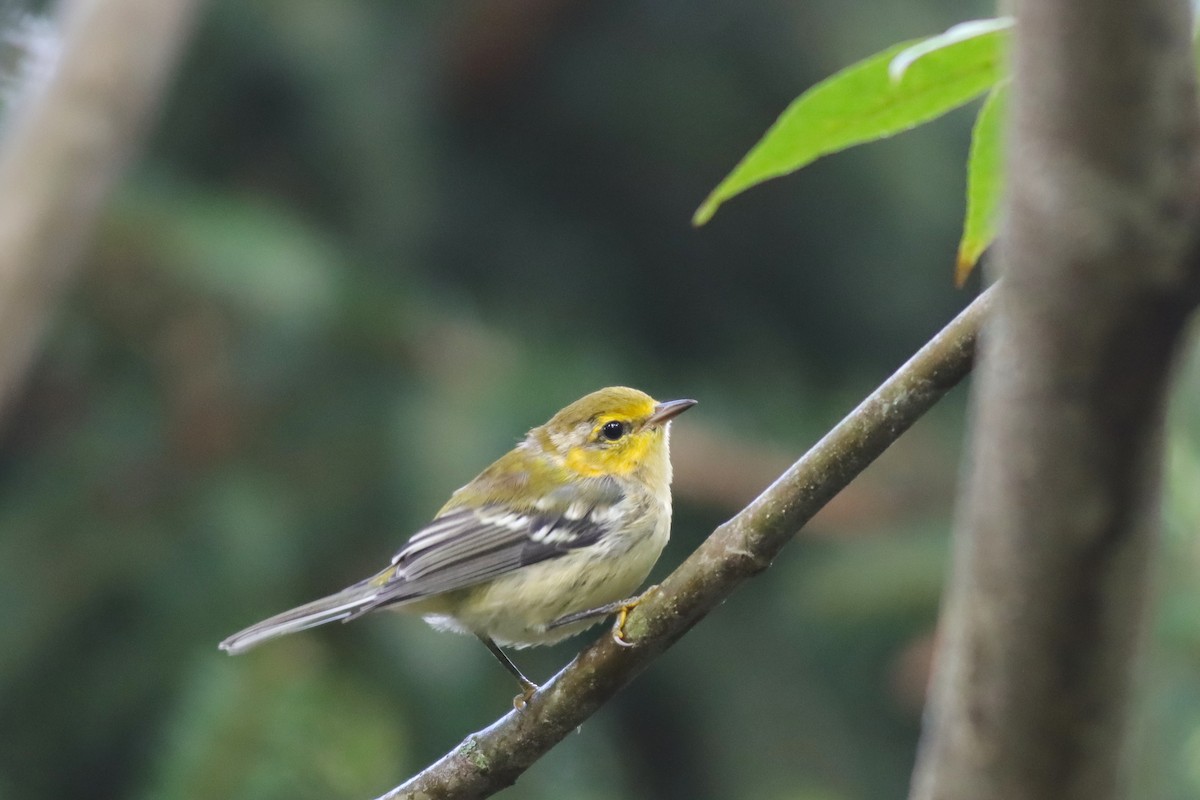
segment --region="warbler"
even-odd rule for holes
[[[500,647],[523,647],[553,643],[581,632],[610,614],[627,611],[637,600],[627,598],[643,583],[668,541],[672,514],[669,421],[696,403],[690,398],[660,403],[634,388],[612,387],[593,392],[563,408],[453,495],[428,525],[417,531],[382,571],[341,591],[264,620],[220,642],[220,648],[235,655],[272,638],[338,620],[347,621],[383,607],[419,615],[436,628],[476,635],[522,686],[518,707],[538,688],[513,663]]]

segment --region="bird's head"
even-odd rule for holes
[[[589,394],[565,407],[543,426],[530,432],[542,445],[560,457],[564,465],[584,477],[614,476],[625,477],[637,475],[649,480],[660,478],[669,483],[668,426],[670,420],[697,403],[690,399],[658,402],[644,392],[625,387],[609,387]],[[642,474],[650,470],[656,475]]]

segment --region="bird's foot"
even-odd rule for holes
[[[616,610],[617,618],[612,629],[612,638],[617,645],[624,647],[631,647],[635,644],[628,639],[625,633],[625,626],[630,612],[646,598],[650,593],[658,591],[658,585],[654,585],[646,589],[641,595],[622,602]]]
[[[523,711],[533,696],[539,690],[539,685],[527,680],[520,681],[522,692],[513,698],[513,707],[518,711]]]

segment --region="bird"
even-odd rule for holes
[[[567,405],[544,424],[531,429],[516,446],[455,492],[428,524],[416,531],[381,571],[338,592],[268,618],[226,638],[218,647],[231,654],[240,654],[268,640],[335,621],[345,622],[384,608],[421,616],[435,628],[475,635],[518,682],[522,691],[513,702],[521,709],[537,689],[502,649],[552,644],[579,633],[614,613],[620,615],[613,634],[621,642],[625,616],[638,600],[631,596],[647,578],[669,539],[672,515],[669,422],[697,403],[690,399],[659,402],[640,390],[616,386],[597,390]]]

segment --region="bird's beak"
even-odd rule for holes
[[[657,426],[665,424],[678,415],[695,405],[698,401],[691,399],[681,399],[659,403],[655,406],[653,412],[644,424],[648,426]]]

